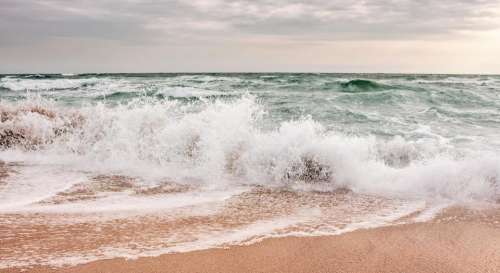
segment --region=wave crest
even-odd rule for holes
[[[9,110],[2,110],[2,122],[0,127],[2,148],[9,150],[21,147],[25,150],[20,156],[29,162],[34,154],[49,162],[61,162],[76,168],[88,168],[92,170],[101,170],[105,173],[123,173],[133,176],[147,175],[165,177],[172,181],[201,181],[208,184],[247,183],[270,186],[312,185],[317,189],[328,190],[342,188],[385,195],[402,194],[415,194],[439,196],[450,198],[497,198],[500,193],[500,157],[492,152],[475,153],[452,147],[443,147],[440,143],[411,141],[399,137],[389,140],[379,139],[373,136],[360,136],[346,135],[327,129],[320,123],[309,118],[282,122],[272,129],[263,129],[267,121],[265,111],[254,97],[247,96],[234,100],[219,100],[188,104],[168,100],[152,101],[132,101],[126,104],[111,106],[101,103],[80,108],[76,114],[55,105],[42,107],[13,104]]]
[[[21,78],[4,77],[0,79],[0,88],[12,91],[43,91],[66,90],[76,90],[82,88],[92,86],[103,80],[96,78],[84,78],[80,79],[60,78],[43,77]]]
[[[385,86],[374,81],[359,79],[354,79],[356,80],[351,80],[347,82],[341,83],[341,86],[343,90],[343,92],[365,92],[383,90]]]

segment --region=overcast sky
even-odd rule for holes
[[[206,0],[0,0],[0,73],[45,72],[227,72],[247,71],[358,72],[500,73],[500,0],[370,0],[362,1],[340,0],[321,1],[265,0],[242,1]]]

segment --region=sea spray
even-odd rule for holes
[[[273,129],[262,129],[267,117],[264,107],[250,94],[238,99],[208,101],[197,104],[182,104],[176,101],[141,100],[137,99],[112,107],[102,103],[84,106],[75,112],[55,105],[43,107],[44,102],[30,103],[3,103],[2,142],[4,151],[16,150],[20,159],[28,162],[34,158],[40,163],[44,161],[64,162],[69,168],[98,169],[104,172],[117,172],[133,175],[149,172],[177,181],[195,179],[207,184],[220,183],[245,183],[274,186],[281,186],[296,183],[316,184],[331,189],[342,187],[364,193],[373,193],[390,196],[394,194],[434,196],[453,198],[497,198],[500,166],[498,154],[487,150],[478,153],[431,141],[425,142],[405,140],[398,136],[391,139],[380,139],[374,136],[359,136],[340,133],[334,130],[327,130],[322,124],[308,117],[283,122]]]

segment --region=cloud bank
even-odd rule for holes
[[[363,1],[341,0],[324,1],[314,0],[305,1],[283,0],[239,0],[235,1],[219,0],[193,0],[189,1],[171,0],[105,0],[101,1],[81,0],[3,0],[0,4],[0,48],[30,47],[34,48],[59,43],[59,47],[68,48],[77,41],[99,44],[114,43],[123,47],[163,47],[174,51],[175,47],[218,46],[230,48],[236,44],[256,42],[268,43],[271,47],[277,44],[300,45],[316,43],[392,41],[396,43],[411,41],[454,41],[475,33],[484,33],[498,30],[500,26],[499,2],[495,0],[367,0]]]

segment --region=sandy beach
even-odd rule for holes
[[[236,246],[225,249],[214,249],[142,258],[134,260],[116,259],[98,261],[76,266],[59,268],[37,267],[27,269],[23,272],[89,272],[95,273],[120,272],[246,272],[441,272],[483,272],[500,272],[500,214],[497,209],[475,210],[452,207],[430,222],[399,225],[366,230],[360,230],[336,236],[296,238],[292,237],[265,240],[262,242],[246,246]],[[22,272],[22,268],[0,270],[2,273]]]

